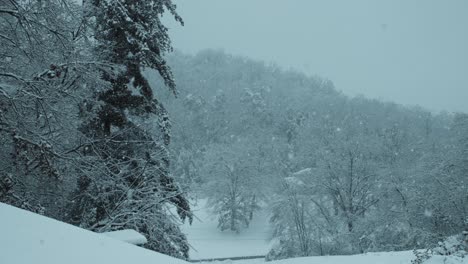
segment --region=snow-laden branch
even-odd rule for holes
[[[11,42],[11,43],[15,43],[14,40],[7,36],[6,35],[0,34],[0,38],[2,38],[7,40]]]
[[[4,13],[9,14],[13,16],[18,16],[19,12],[16,10],[4,8],[0,8],[0,13]]]
[[[13,73],[7,72],[0,72],[0,76],[12,78],[19,81],[27,83],[28,81],[29,83],[29,81]]]
[[[8,99],[12,99],[12,98],[3,87],[0,83],[0,94],[1,94]]]

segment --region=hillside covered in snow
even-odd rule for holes
[[[126,264],[130,263],[145,264],[183,264],[187,262],[120,241],[103,234],[98,234],[42,216],[4,204],[0,203],[0,215],[2,215],[2,225],[0,225],[0,264],[57,264],[61,263],[76,264],[90,263],[111,264]],[[287,259],[270,262],[272,264],[343,264],[410,264],[414,257],[414,253],[408,250],[403,252],[387,252],[345,256],[331,256],[311,257]],[[208,243],[197,243],[196,232],[191,232],[188,239],[197,247],[201,257],[222,257],[230,254],[234,255],[260,253],[262,249],[262,243],[243,243],[247,240],[231,235],[213,235]],[[434,256],[425,263],[427,264],[455,264],[468,263],[468,258],[462,258],[450,256]],[[204,263],[243,264],[250,264],[265,263],[263,259],[231,261],[231,260],[208,262]],[[199,225],[199,230],[210,227],[210,221],[204,225]],[[259,233],[252,233],[258,237]],[[210,232],[202,232],[206,235]]]
[[[117,240],[106,235],[92,232],[8,205],[0,203],[1,224],[0,229],[0,264],[88,264],[94,263],[105,264],[128,264],[132,263],[139,264],[183,264],[187,262]]]

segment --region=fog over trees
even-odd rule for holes
[[[435,114],[418,107],[410,107],[358,97],[350,98],[336,91],[331,81],[305,75],[218,51],[207,50],[193,56],[174,53],[169,59],[178,80],[180,94],[178,100],[166,95],[168,110],[173,121],[173,156],[178,162],[173,163],[173,170],[191,192],[222,204],[213,204],[214,212],[218,214],[221,229],[226,228],[225,222],[236,223],[234,229],[239,232],[248,232],[248,216],[256,214],[248,198],[256,204],[271,209],[272,236],[280,242],[270,251],[269,258],[398,250],[426,247],[449,235],[458,233],[467,226],[468,199],[466,184],[466,157],[467,114]]]
[[[468,113],[433,113],[416,106],[411,107],[362,97],[348,97],[337,90],[332,81],[317,76],[311,77],[291,70],[214,50],[206,50],[192,56],[172,51],[168,30],[160,20],[163,13],[184,24],[175,7],[169,0],[118,0],[84,1],[82,5],[66,0],[3,0],[0,7],[0,201],[97,232],[133,228],[147,237],[146,248],[184,259],[190,259],[190,247],[179,225],[184,221],[192,222],[194,215],[190,204],[205,198],[222,231],[249,232],[249,224],[262,209],[269,212],[273,245],[267,256],[269,260],[312,255],[338,255],[382,251],[408,250],[433,247],[439,241],[468,230]]]

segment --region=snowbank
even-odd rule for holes
[[[61,222],[1,203],[0,204],[0,214],[1,218],[0,231],[0,264],[83,264],[88,263],[111,264],[129,264],[134,263],[143,264],[147,263],[156,264],[187,264],[187,262],[148,250],[95,233]]]
[[[370,253],[357,255],[343,256],[324,256],[310,257],[286,259],[277,261],[265,262],[268,264],[411,264],[411,260],[415,258],[412,251],[403,251],[401,252],[388,252]],[[458,257],[446,256],[434,256],[423,264],[468,264],[468,258],[463,259]],[[228,261],[221,262],[212,262],[209,264],[231,264],[229,263],[238,264],[255,264],[266,263],[261,260],[231,261]]]
[[[136,245],[143,245],[147,243],[147,239],[141,234],[134,230],[130,229],[125,229],[127,230],[123,230],[108,232],[100,233],[102,234],[109,237],[125,242]]]
[[[346,256],[329,256],[311,257],[288,259],[278,261],[270,262],[272,264],[344,264],[342,263],[351,264],[411,264],[411,260],[415,258],[412,251],[403,251],[401,252],[387,252],[371,253]],[[468,263],[468,259],[463,259],[455,257],[449,257],[435,256],[423,264],[455,264]]]

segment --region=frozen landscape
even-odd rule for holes
[[[186,224],[182,229],[187,235],[189,242],[193,248],[191,256],[191,260],[257,256],[267,254],[271,246],[270,236],[271,228],[268,221],[268,213],[263,211],[251,223],[247,232],[239,234],[231,232],[222,232],[217,229],[217,224],[209,208],[206,207],[206,200],[201,199],[194,208],[197,218],[191,226]],[[402,251],[400,252],[381,252],[347,256],[326,256],[306,257],[267,262],[273,264],[410,264],[415,258],[413,251]],[[447,256],[433,256],[430,260],[424,263],[431,264],[455,264],[468,263],[468,258],[464,258]],[[201,262],[201,263],[238,264],[252,264],[265,263],[264,258],[246,260],[226,260]]]
[[[239,233],[228,231],[221,232],[217,227],[218,224],[216,215],[210,212],[210,208],[206,206],[206,200],[199,200],[193,211],[196,216],[191,226],[187,223],[182,227],[182,231],[187,234],[188,241],[192,248],[191,259],[196,260],[200,259],[221,258],[251,256],[265,256],[268,252],[271,246],[270,239],[270,235],[271,229],[268,220],[268,213],[264,211],[260,212],[249,225],[249,229]]]
[[[187,262],[173,258],[120,241],[135,237],[131,232],[122,233],[109,238],[104,234],[98,234],[4,204],[0,204],[0,213],[3,217],[0,227],[0,247],[2,251],[0,258],[0,263],[11,264],[39,264],[43,263],[52,264],[67,263],[71,264],[96,263],[122,264],[127,263],[150,263],[181,264]],[[205,258],[217,258],[229,256],[240,256],[264,254],[268,249],[260,238],[265,238],[264,233],[253,232],[252,237],[261,242],[242,243],[240,238],[232,234],[221,235],[215,231],[217,226],[207,223],[198,226],[198,231],[192,231],[188,234],[191,244],[198,247],[198,257]],[[401,264],[411,263],[415,255],[410,251],[402,252],[388,252],[349,256],[329,256],[298,258],[269,262],[273,264]],[[446,256],[435,256],[425,263],[432,264],[457,264],[468,263],[468,258],[462,258]],[[265,263],[263,259],[231,261],[233,260],[202,262],[200,263],[249,264]],[[200,233],[202,228],[206,243],[200,243],[195,236]],[[263,226],[259,224],[255,229]],[[200,214],[201,218],[206,214]],[[222,237],[223,241],[219,242]]]
[[[0,264],[59,264],[189,263],[358,264],[468,264],[468,33],[468,0],[292,0],[185,1],[181,0],[0,0]]]

